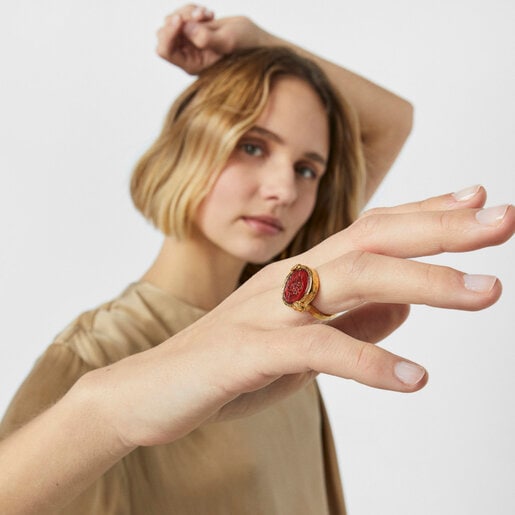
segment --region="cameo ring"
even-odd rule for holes
[[[319,290],[320,284],[318,273],[314,270],[305,265],[297,264],[291,269],[284,282],[282,297],[284,304],[299,312],[307,311],[314,317],[320,320],[327,320],[335,316],[323,313],[311,304],[315,298]]]

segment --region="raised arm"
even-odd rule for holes
[[[411,130],[413,117],[413,107],[409,102],[372,82],[342,67],[313,54],[294,44],[269,33],[259,27],[246,17],[235,17],[215,19],[212,12],[200,7],[189,5],[180,9],[166,19],[164,26],[158,32],[158,46],[157,51],[160,56],[182,68],[189,73],[195,74],[222,56],[240,48],[279,45],[289,47],[301,55],[314,61],[323,69],[336,89],[344,96],[358,118],[367,166],[367,174],[364,200],[368,201],[383,179],[399,153]]]
[[[468,275],[450,268],[416,262],[410,258],[442,252],[463,252],[499,244],[511,238],[515,229],[515,209],[510,205],[481,209],[487,195],[481,187],[454,195],[447,195],[392,208],[378,209],[366,214],[349,227],[300,256],[269,265],[244,284],[213,311],[162,344],[105,367],[86,373],[56,405],[0,443],[0,513],[29,514],[54,513],[138,445],[161,445],[176,440],[204,423],[248,415],[294,392],[319,373],[327,373],[375,387],[402,392],[419,391],[428,382],[425,369],[374,344],[398,327],[406,313],[401,305],[415,303],[455,309],[476,310],[492,305],[501,295],[501,284],[494,276]],[[308,314],[296,312],[282,303],[283,281],[291,266],[299,262],[318,270],[323,287],[314,302],[319,310],[328,314],[348,310],[344,316],[322,325]]]

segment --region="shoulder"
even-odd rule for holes
[[[184,317],[187,308],[181,309],[180,303],[154,287],[143,283],[132,283],[117,297],[81,314],[74,320],[55,338],[54,343],[61,345],[77,355],[91,368],[101,368],[133,354],[147,350],[165,340],[194,321]]]
[[[78,355],[64,345],[54,343],[39,357],[33,368],[20,387],[12,400],[0,425],[0,439],[20,427],[59,400],[79,378],[91,369]]]
[[[9,432],[25,423],[61,398],[81,376],[91,370],[105,366],[131,355],[148,349],[160,343],[192,323],[203,314],[201,310],[183,303],[151,285],[139,283],[132,283],[117,297],[81,314],[56,336],[53,342],[40,357],[14,397],[0,426],[0,436],[4,436]]]

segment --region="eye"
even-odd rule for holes
[[[305,179],[316,179],[318,176],[317,172],[311,167],[310,166],[302,165],[298,165],[296,169],[296,173],[301,177]]]
[[[264,149],[259,145],[254,143],[246,142],[247,143],[242,143],[240,146],[243,151],[247,154],[253,156],[262,156],[264,153]]]

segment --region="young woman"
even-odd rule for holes
[[[159,54],[200,77],[174,102],[159,138],[137,165],[130,188],[136,207],[165,234],[164,245],[152,266],[116,299],[78,317],[49,347],[17,394],[0,428],[3,436],[14,433],[0,445],[0,467],[11,472],[0,480],[0,507],[4,512],[117,513],[307,513],[345,513],[344,504],[329,425],[314,378],[319,371],[350,378],[372,386],[407,392],[422,388],[427,380],[425,369],[372,345],[400,325],[411,302],[464,309],[479,309],[496,302],[501,286],[494,276],[469,276],[456,271],[401,259],[449,250],[463,251],[503,242],[513,234],[515,217],[512,206],[484,209],[485,191],[479,187],[417,203],[367,213],[354,223],[358,213],[389,168],[410,130],[410,104],[345,70],[274,38],[243,18],[215,19],[207,10],[189,6],[170,16],[159,34]],[[296,292],[297,283],[284,279],[296,263],[307,265],[306,275],[320,273],[320,289],[300,313],[292,308],[289,295]],[[320,325],[315,318],[346,311],[344,315]],[[255,268],[277,260],[254,276]]]

